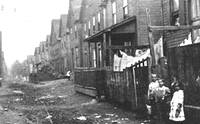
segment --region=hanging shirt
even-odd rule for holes
[[[149,100],[151,96],[155,97],[155,93],[154,95],[156,89],[160,86],[159,85],[158,81],[154,81],[156,82],[152,82],[149,84],[148,93],[148,98]]]
[[[167,95],[166,94],[170,92],[169,88],[165,86],[160,87],[156,88],[154,92],[155,96],[155,101],[157,102],[163,100],[165,99],[163,98]]]

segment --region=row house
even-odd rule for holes
[[[54,19],[53,21],[52,19],[51,28],[50,41],[50,45],[51,49],[50,52],[51,60],[50,60],[55,70],[55,71],[59,72],[59,67],[60,69],[58,59],[60,56],[59,41],[58,43],[59,37],[59,33],[60,27],[59,29],[60,24],[60,20],[58,19]]]
[[[74,69],[74,67],[78,67],[82,66],[83,56],[82,57],[83,52],[82,47],[83,36],[82,31],[83,33],[82,20],[81,13],[83,13],[82,9],[82,5],[84,0],[69,0],[68,18],[67,20],[68,20],[67,26],[69,33],[68,32],[69,42],[70,46],[68,47],[70,48],[69,53],[71,53],[72,63],[71,67]]]
[[[46,36],[45,47],[45,51],[46,57],[46,61],[49,62],[51,58],[50,57],[50,35],[48,35]]]
[[[72,62],[70,58],[71,58],[70,52],[71,50],[70,51],[69,34],[68,36],[69,31],[67,27],[67,23],[68,23],[67,21],[68,15],[61,15],[60,18],[60,29],[59,33],[60,41],[60,48],[62,61],[61,61],[60,65],[62,65],[62,68],[64,69],[62,69],[65,74],[66,72],[66,71],[71,69],[71,64]]]
[[[29,74],[34,73],[35,69],[34,71],[35,59],[34,55],[28,55],[27,58],[27,62],[28,66]]]
[[[64,73],[65,69],[64,62],[65,50],[63,50],[65,46],[65,43],[66,39],[67,38],[63,37],[65,33],[64,34],[65,30],[65,29],[63,30],[62,26],[65,22],[65,17],[67,16],[62,16],[61,15],[61,20],[57,19],[52,20],[51,31],[50,39],[50,43],[51,51],[50,49],[51,60],[50,60],[54,67],[55,71],[60,73]],[[64,19],[62,18],[63,17],[64,17]]]
[[[54,67],[56,71],[60,73],[64,73],[68,70],[70,70],[72,61],[70,58],[71,56],[69,51],[70,51],[69,39],[68,32],[69,32],[67,27],[67,23],[68,15],[61,15],[59,20],[52,20],[51,33],[50,37],[51,37],[50,41],[51,55],[51,60],[50,60]]]
[[[158,26],[162,25],[163,20],[162,15],[162,4],[161,0],[92,0],[84,0],[80,2],[82,3],[77,4],[77,8],[75,3],[69,10],[68,15],[71,12],[80,12],[74,10],[73,7],[77,9],[78,7],[81,8],[80,14],[78,17],[78,21],[74,21],[70,34],[74,39],[71,39],[71,42],[75,43],[75,36],[78,38],[77,47],[75,47],[75,53],[77,58],[73,58],[76,62],[77,66],[75,66],[75,87],[77,91],[92,96],[100,95],[104,95],[110,99],[125,105],[129,104],[135,104],[136,107],[139,104],[136,102],[143,102],[142,105],[144,105],[144,101],[146,93],[149,80],[150,70],[149,68],[141,69],[140,74],[137,73],[137,80],[132,80],[134,72],[132,68],[130,72],[121,71],[113,72],[114,55],[120,55],[120,51],[124,52],[128,55],[135,56],[136,49],[147,50],[150,46],[149,41],[148,28],[149,20],[152,25]],[[155,32],[153,42],[157,42],[160,38],[162,33],[160,32]],[[149,13],[152,19],[147,18]],[[75,0],[71,0],[71,5]],[[142,78],[141,75],[146,75]],[[83,68],[76,68],[78,67],[85,67]],[[137,91],[139,95],[136,96]],[[139,87],[138,92],[136,89]],[[74,16],[77,14],[73,14]]]
[[[152,19],[151,21],[152,25],[162,25],[161,1],[147,0],[140,1],[126,0],[86,0],[77,2],[76,0],[70,0],[70,5],[68,14],[74,17],[70,27],[70,33],[72,45],[72,49],[74,64],[78,67],[93,67],[97,68],[108,67],[112,66],[113,60],[113,55],[120,50],[122,50],[128,54],[134,56],[135,50],[139,48],[145,48],[149,47],[147,25],[146,8],[150,9],[150,12]],[[157,41],[161,34],[157,33],[154,40]]]
[[[27,56],[27,60],[31,63],[29,64],[33,64],[34,69],[33,70],[31,69],[32,71],[37,72],[35,71],[45,65],[49,64],[50,56],[50,51],[49,53],[50,47],[50,38],[48,35],[46,41],[44,41],[40,42],[39,47],[36,47],[35,50],[34,54],[34,58],[33,60],[32,56]]]

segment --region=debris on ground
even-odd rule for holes
[[[78,120],[84,120],[84,121],[88,119],[84,116],[77,117]]]
[[[122,111],[121,109],[106,102],[98,102],[96,99],[76,93],[74,90],[74,82],[66,82],[66,80],[61,81],[53,81],[46,83],[45,81],[44,85],[16,84],[12,84],[8,87],[16,94],[11,93],[8,97],[5,105],[6,107],[8,103],[7,111],[9,112],[5,112],[3,108],[3,113],[8,113],[12,111],[16,111],[20,113],[16,114],[19,118],[25,118],[26,124],[63,124],[67,123],[72,124],[127,124],[132,124],[133,120],[134,120],[134,124],[140,124],[140,122],[137,122],[133,119],[128,119],[132,117],[133,113],[127,112]],[[22,93],[24,95],[18,95]],[[101,97],[104,99],[104,96]],[[8,110],[9,107],[9,111]]]
[[[110,116],[114,116],[114,114],[106,114],[104,115]]]
[[[43,96],[37,99],[37,100],[48,99],[56,97],[55,96],[48,94],[47,96]]]
[[[53,116],[49,115],[44,119],[51,119],[52,117]]]
[[[19,90],[14,90],[13,93],[18,94],[23,94],[25,93]]]
[[[89,102],[80,104],[83,106],[86,105],[90,105],[98,103],[97,102],[97,100],[95,99],[93,99]]]

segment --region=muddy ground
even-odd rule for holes
[[[92,98],[75,92],[73,82],[64,79],[60,80],[45,82],[36,85],[28,83],[24,83],[20,82],[14,83],[10,82],[0,89],[0,103],[1,107],[0,112],[2,113],[0,119],[2,124],[133,124],[137,124],[144,123],[144,120],[140,120],[136,119],[136,114],[120,108],[117,106],[112,105],[106,102],[98,102]],[[1,118],[5,118],[4,120]]]

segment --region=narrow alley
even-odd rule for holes
[[[43,82],[39,84],[35,85],[27,83],[13,83],[9,82],[9,85],[1,88],[0,93],[1,94],[0,99],[1,111],[0,120],[0,124],[107,124],[140,124],[141,120],[140,121],[136,120],[136,116],[134,113],[126,111],[110,104],[106,102],[98,102],[90,97],[76,93],[75,94],[74,87],[72,82],[65,79],[53,81],[47,82]]]

